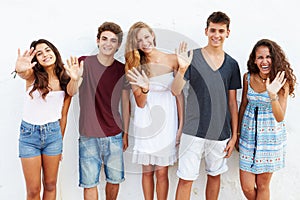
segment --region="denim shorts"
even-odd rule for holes
[[[123,147],[122,132],[119,135],[101,138],[90,137],[80,136],[79,141],[79,186],[85,188],[91,188],[97,186],[99,183],[100,173],[102,164],[104,164],[104,170],[107,182],[114,184],[119,184],[125,180],[124,175]]]
[[[38,156],[44,154],[49,156],[53,156],[61,154],[63,146],[62,139],[62,135],[59,121],[53,122],[48,123],[43,125],[34,125],[22,120],[20,128],[19,145],[19,158],[28,158]]]

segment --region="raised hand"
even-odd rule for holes
[[[146,90],[150,89],[149,88],[149,79],[143,70],[142,71],[142,75],[136,68],[132,68],[132,69],[128,71],[127,77],[129,78],[129,82],[130,84],[138,86]]]
[[[276,95],[283,86],[285,84],[286,80],[285,75],[285,71],[281,71],[283,72],[278,72],[275,78],[272,82],[273,83],[270,83],[270,79],[268,78],[266,82],[266,87],[268,92],[270,96],[272,95]]]
[[[177,56],[177,60],[179,65],[179,69],[177,70],[185,72],[190,64],[192,60],[193,56],[193,51],[190,51],[188,55],[187,47],[187,43],[183,42],[181,42],[178,49],[179,50],[175,49],[175,52]]]
[[[36,64],[38,62],[35,62],[31,63],[31,62],[34,57],[36,53],[36,52],[33,47],[29,50],[26,50],[22,56],[19,48],[18,51],[18,55],[16,63],[15,69],[17,73],[21,73],[27,71],[29,69],[33,68]]]
[[[76,80],[76,81],[80,79],[81,76],[82,78],[83,70],[83,60],[79,65],[78,58],[76,57],[72,57],[71,55],[70,59],[67,59],[67,65],[64,65],[64,67],[67,73],[70,77],[72,80]]]

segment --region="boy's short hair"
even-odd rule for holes
[[[115,23],[111,22],[105,22],[100,26],[98,28],[97,39],[100,39],[100,36],[102,32],[107,31],[113,32],[113,33],[117,35],[118,39],[118,43],[121,44],[122,42],[123,36],[123,32],[120,26]]]
[[[216,12],[214,12],[208,17],[207,21],[207,25],[206,29],[207,27],[208,29],[210,22],[215,23],[222,23],[226,24],[227,29],[229,29],[230,22],[230,18],[224,13],[220,11]]]

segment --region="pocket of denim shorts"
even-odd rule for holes
[[[32,135],[32,130],[33,132],[32,128],[27,127],[21,124],[20,131],[20,136],[23,137],[28,137]]]
[[[122,133],[114,136],[113,137],[112,139],[111,137],[111,142],[114,143],[119,143],[123,141],[122,138]]]
[[[57,126],[56,124],[54,125],[49,126],[49,130],[48,128],[49,134],[61,134],[61,128],[59,124]]]

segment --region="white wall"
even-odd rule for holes
[[[43,38],[50,40],[57,46],[65,60],[71,55],[79,56],[93,52],[96,48],[95,40],[98,26],[105,21],[113,21],[120,24],[125,33],[133,23],[141,20],[158,29],[166,29],[175,33],[180,33],[200,46],[206,45],[207,41],[204,35],[205,21],[210,13],[220,10],[226,12],[231,18],[231,34],[225,44],[225,50],[239,62],[242,73],[246,72],[246,62],[249,54],[255,42],[262,38],[268,38],[276,41],[283,47],[299,79],[300,79],[299,61],[300,43],[299,31],[300,31],[297,0],[280,1],[276,0],[246,0],[242,1],[236,0],[212,0],[208,1],[200,0],[186,0],[180,1],[168,0],[162,1],[154,0],[150,1],[128,0],[102,1],[96,0],[74,1],[64,1],[54,0],[50,1],[34,0],[10,0],[0,2],[0,20],[1,24],[0,51],[1,58],[0,77],[0,95],[1,99],[0,110],[0,127],[2,127],[0,145],[0,200],[25,199],[25,184],[18,155],[18,130],[22,111],[25,82],[19,78],[13,79],[9,72],[14,71],[14,65],[17,55],[17,47],[23,50],[28,48],[32,40]],[[300,162],[298,151],[298,142],[300,138],[297,124],[300,111],[299,91],[297,87],[296,98],[289,100],[288,109],[286,115],[288,134],[288,147],[286,168],[274,174],[271,185],[271,198],[277,200],[286,199],[299,199],[300,173],[298,169]],[[58,187],[60,199],[67,200],[82,199],[82,191],[78,186],[78,152],[77,148],[78,130],[78,99],[76,95],[71,105],[64,146],[64,155],[60,170]],[[125,154],[126,158],[126,181],[121,184],[119,199],[142,199],[142,192],[140,180],[140,168],[130,163],[130,151]],[[220,200],[235,199],[243,199],[239,183],[238,170],[238,155],[235,151],[229,161],[230,171],[223,175],[220,196]],[[204,192],[205,176],[202,165],[201,175],[194,185],[192,191],[192,199],[204,199]],[[170,186],[169,199],[174,199],[177,181],[175,173],[177,166],[170,167]],[[177,46],[179,41],[175,40],[166,47]],[[99,186],[101,197],[103,197],[103,184]],[[162,37],[161,43],[169,38]]]

